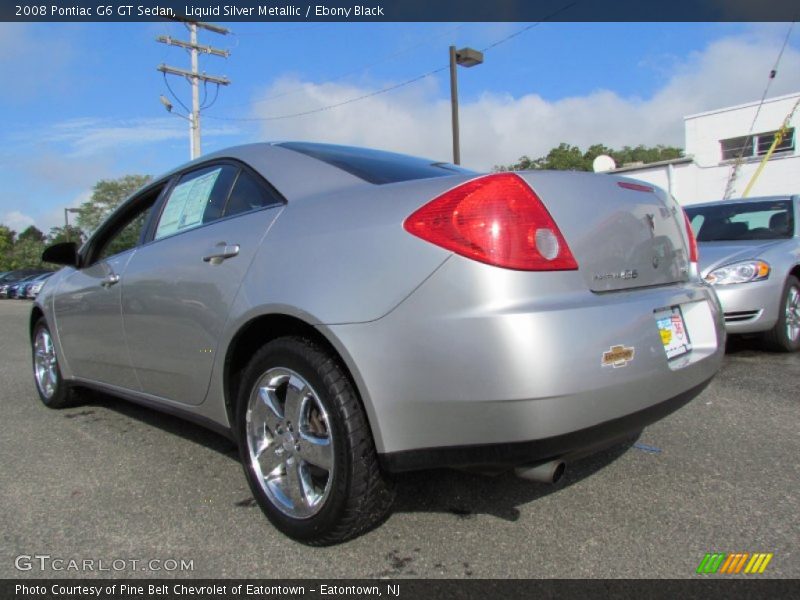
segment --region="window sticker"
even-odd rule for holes
[[[172,192],[163,211],[155,236],[156,239],[190,228],[200,225],[212,191],[222,168],[218,168],[208,173],[177,185]]]

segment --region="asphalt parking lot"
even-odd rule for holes
[[[0,428],[0,577],[143,576],[297,578],[405,577],[492,578],[588,577],[699,577],[694,572],[706,552],[771,552],[775,555],[762,577],[800,578],[800,485],[800,355],[767,354],[751,343],[732,344],[722,372],[702,395],[672,416],[646,429],[638,440],[568,466],[563,483],[551,487],[506,476],[486,477],[452,471],[424,472],[400,476],[395,510],[384,524],[358,539],[336,547],[309,548],[285,538],[269,525],[251,498],[232,445],[227,440],[188,423],[102,395],[91,395],[85,405],[61,411],[47,410],[37,399],[31,375],[27,326],[30,302],[3,299],[0,303],[0,366],[2,417]],[[193,571],[154,572],[128,566],[112,573],[41,570],[18,571],[15,557],[36,554],[67,560],[192,560]]]

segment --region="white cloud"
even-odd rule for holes
[[[8,227],[12,230],[20,233],[30,226],[35,224],[35,220],[31,217],[19,211],[11,211],[3,214],[0,218],[0,222]]]
[[[534,93],[518,97],[498,92],[486,92],[479,100],[460,105],[462,159],[465,165],[488,170],[493,165],[513,162],[524,153],[536,158],[563,141],[584,148],[596,142],[614,147],[642,144],[683,145],[683,115],[760,99],[783,38],[775,28],[755,27],[747,34],[719,39],[700,51],[670,63],[661,88],[649,98],[627,98],[608,90],[597,90],[578,96],[549,101]],[[261,122],[261,137],[268,139],[299,139],[364,145],[442,159],[451,157],[449,98],[436,80],[429,77],[420,83],[319,113],[288,119]],[[374,88],[334,83],[318,83],[283,77],[262,92],[254,116],[267,117],[304,112],[364,95],[391,84]],[[784,54],[778,75],[769,92],[770,97],[800,90],[800,52],[789,46]],[[299,89],[299,93],[284,94]]]
[[[84,158],[95,155],[101,156],[110,151],[115,151],[125,147],[145,145],[188,137],[188,123],[172,117],[120,120],[99,119],[86,117],[69,120],[52,125],[39,139],[43,143],[66,144],[68,157]],[[206,136],[235,135],[239,130],[226,126],[205,126],[202,133]]]

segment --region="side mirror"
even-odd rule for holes
[[[45,249],[42,255],[42,261],[55,264],[76,267],[78,266],[78,251],[77,244],[73,242],[63,242],[51,246]]]

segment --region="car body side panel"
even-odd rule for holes
[[[55,327],[64,353],[68,358],[73,376],[136,390],[140,389],[138,380],[131,364],[122,324],[120,284],[104,285],[104,281],[112,274],[124,279],[126,269],[136,250],[129,250],[80,270],[71,270],[64,275],[59,283],[53,306]]]
[[[254,307],[282,305],[294,307],[299,312],[310,316],[312,325],[372,321],[388,313],[415,289],[449,256],[450,252],[409,235],[401,226],[405,218],[420,206],[465,178],[448,177],[386,186],[370,186],[362,190],[350,190],[289,203],[259,249],[252,269],[247,273],[233,319],[233,323],[240,322],[239,315],[249,314]]]
[[[200,404],[205,400],[212,369],[233,301],[263,238],[282,209],[282,205],[228,218],[151,242],[139,248],[121,283],[124,325],[132,362],[145,393],[186,404]],[[230,245],[239,245],[238,254],[217,264],[202,259]]]
[[[59,365],[62,375],[66,379],[71,379],[74,377],[70,362],[63,349],[58,331],[54,308],[55,300],[58,294],[62,282],[76,271],[73,267],[65,267],[55,273],[49,281],[47,286],[43,288],[42,293],[38,295],[33,304],[36,309],[40,310],[50,327]]]

